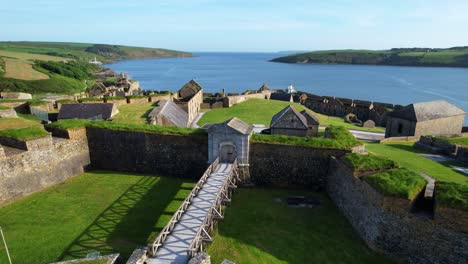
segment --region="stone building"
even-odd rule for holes
[[[444,100],[438,100],[434,101],[411,104],[388,114],[388,118],[387,123],[385,137],[395,137],[414,136],[418,137],[424,135],[460,135],[463,127],[465,111],[450,103]]]
[[[308,136],[309,129],[306,117],[290,106],[288,106],[273,116],[271,122],[270,126],[271,134],[278,134],[292,136]]]
[[[318,118],[309,112],[305,110],[304,110],[300,112],[306,119],[307,121],[308,131],[307,135],[310,136],[318,136],[318,132],[320,124]]]
[[[160,100],[158,106],[153,109],[148,116],[149,124],[166,126],[187,127],[188,125],[188,114],[177,105],[173,102],[169,100]]]
[[[271,93],[270,98],[272,100],[276,100],[290,102],[294,102],[293,95],[291,94],[275,92],[276,93]]]
[[[119,112],[117,108],[114,104],[110,103],[99,103],[91,104],[74,103],[70,104],[63,104],[60,109],[58,116],[58,120],[69,119],[77,119],[100,120],[108,120],[110,119]]]
[[[125,97],[123,96],[139,95],[143,92],[141,89],[138,81],[129,79],[126,74],[121,73],[115,83],[112,85],[105,84],[103,81],[96,81],[95,85],[90,89],[89,89],[88,93],[90,97],[98,97],[109,96],[113,97],[116,96],[120,96]]]
[[[27,100],[28,99],[32,99],[32,95],[30,93],[14,92],[0,92],[0,98],[3,99],[23,99]]]
[[[221,162],[231,162],[237,158],[239,165],[248,167],[249,161],[249,144],[250,136],[253,130],[253,126],[248,124],[237,118],[232,118],[222,123],[210,125],[207,129],[208,135],[208,155],[209,159],[208,162],[211,163],[219,156]]]
[[[194,80],[192,80],[187,83],[178,91],[173,100],[180,107],[188,113],[188,124],[190,124],[194,119],[200,111],[201,104],[203,103],[203,88]]]

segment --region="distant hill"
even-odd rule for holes
[[[357,64],[380,65],[409,66],[455,67],[468,67],[468,46],[462,47],[455,47],[444,49],[418,48],[396,48],[389,50],[383,50],[379,51],[373,50],[335,50],[319,51],[296,54],[276,58],[270,61],[276,62],[306,64]]]
[[[68,58],[89,60],[96,56],[100,61],[109,62],[115,60],[149,58],[174,57],[189,57],[193,56],[191,53],[180,51],[166,49],[154,48],[136,47],[117,45],[100,44],[57,42],[33,42],[24,41],[20,42],[0,42],[0,50],[39,54],[43,54]]]
[[[125,59],[154,58],[171,57],[192,57],[191,53],[173,50],[115,45],[80,43],[46,42],[0,42],[0,91],[14,91],[34,93],[72,93],[83,92],[86,87],[93,83],[94,75],[94,71],[98,70],[99,66],[89,64],[88,61],[96,57],[98,61],[108,62]]]

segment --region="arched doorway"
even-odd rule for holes
[[[219,156],[220,162],[225,163],[233,163],[237,156],[237,153],[235,144],[231,142],[224,142],[220,144],[219,152]]]

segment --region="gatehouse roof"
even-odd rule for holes
[[[224,129],[228,127],[232,129],[241,134],[247,135],[251,134],[253,130],[253,126],[248,124],[245,122],[235,117],[234,117],[222,123],[216,124],[214,124],[208,127],[208,132],[212,132],[218,130]]]

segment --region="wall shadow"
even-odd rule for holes
[[[57,260],[65,260],[85,257],[87,253],[96,252],[100,252],[102,255],[114,253],[120,253],[122,259],[126,260],[135,248],[146,245],[150,237],[155,237],[176,210],[178,206],[170,206],[171,203],[179,204],[182,199],[178,193],[181,189],[189,192],[190,188],[184,187],[183,180],[163,177],[141,176],[137,183],[128,188],[123,194],[100,214],[91,225],[90,225],[71,243]],[[105,174],[106,172],[94,172]]]

